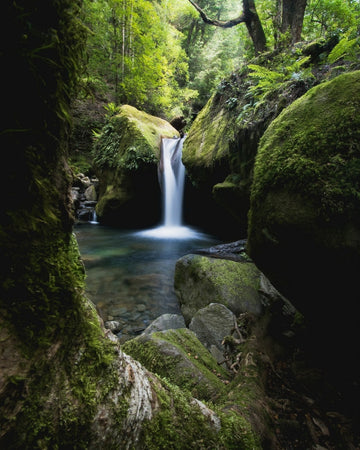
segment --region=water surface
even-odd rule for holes
[[[75,232],[87,273],[86,285],[87,295],[97,306],[104,320],[115,320],[121,322],[121,331],[118,337],[124,340],[134,336],[145,328],[155,318],[165,313],[180,313],[180,308],[175,294],[173,285],[175,264],[180,257],[197,249],[211,246],[220,242],[216,238],[186,227],[175,227],[171,230],[161,227],[153,230],[135,231],[125,231],[120,229],[93,224],[76,225]]]

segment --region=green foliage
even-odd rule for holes
[[[119,113],[119,108],[115,103],[111,102],[104,106],[104,109],[107,111],[105,117],[108,120],[113,116]]]
[[[267,67],[254,64],[249,64],[248,67],[253,71],[249,73],[249,77],[256,79],[257,83],[249,88],[249,91],[257,98],[263,97],[267,94],[279,88],[284,83],[292,79],[297,80],[309,78],[313,78],[310,67],[302,68],[309,62],[310,56],[306,57],[303,57],[296,60],[287,65],[276,67],[275,70],[269,69]]]
[[[145,165],[152,164],[157,164],[158,161],[154,154],[150,152],[143,149],[138,149],[135,147],[131,147],[127,149],[127,150],[125,155],[120,159],[119,164],[120,162],[120,167],[128,171],[136,170]]]
[[[115,104],[126,103],[158,115],[170,115],[179,104],[181,109],[189,96],[188,88],[185,97],[181,89],[186,86],[188,75],[187,57],[181,46],[182,34],[167,21],[167,2],[156,2],[144,0],[137,1],[131,0],[99,0],[95,1],[85,0],[84,5],[85,20],[90,32],[88,42],[89,63],[88,68],[91,77],[106,79],[114,88]]]
[[[341,36],[344,33],[348,32],[349,29],[357,27],[359,12],[359,2],[350,0],[309,0],[308,3],[304,20],[303,35],[309,40],[313,40],[327,35],[328,36],[335,33]]]
[[[328,56],[328,63],[332,64],[343,58],[347,59],[354,60],[359,52],[360,48],[359,47],[359,36],[352,39],[349,39],[350,32],[345,35],[333,49]]]

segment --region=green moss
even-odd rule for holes
[[[360,119],[357,113],[360,105],[360,71],[339,76],[333,80],[315,87],[285,110],[268,128],[261,141],[255,167],[254,182],[252,188],[252,203],[259,204],[270,191],[281,190],[284,185],[288,192],[293,192],[302,196],[304,200],[310,200],[313,208],[320,211],[324,218],[329,220],[334,215],[342,214],[346,217],[347,212],[359,209],[360,193],[360,130]]]
[[[146,448],[187,448],[188,445],[197,448],[242,449],[247,450],[261,448],[259,437],[254,432],[250,421],[259,412],[257,407],[263,394],[260,388],[258,372],[256,366],[246,368],[233,382],[229,384],[229,374],[219,367],[210,354],[199,342],[193,333],[185,329],[156,333],[145,339],[137,338],[124,344],[123,349],[140,361],[150,370],[161,376],[161,383],[165,390],[155,387],[160,407],[154,418],[145,426],[142,438]],[[216,430],[210,426],[209,418],[204,418],[191,397],[195,397],[207,402],[211,396],[216,403],[216,407],[211,401],[207,406],[218,416],[220,427]],[[163,346],[164,342],[172,345],[178,350],[177,354]],[[202,374],[206,382],[200,379],[194,367]],[[190,361],[191,365],[181,364],[181,360]],[[201,390],[207,386],[208,392]]]
[[[96,142],[94,149],[94,162],[97,168],[103,170],[107,168],[123,170],[135,170],[142,166],[150,164],[156,164],[159,158],[161,136],[168,137],[178,136],[178,132],[166,121],[154,116],[148,114],[128,105],[124,105],[119,108],[120,113],[110,118],[108,123],[104,126]]]
[[[181,284],[182,277],[192,277],[195,281],[208,279],[212,286],[213,296],[211,301],[226,304],[226,300],[231,297],[237,297],[242,289],[250,288],[256,292],[259,288],[259,272],[253,264],[249,263],[241,263],[222,259],[210,258],[198,255],[191,255],[191,262],[185,271],[176,271],[175,276],[177,285]]]
[[[180,449],[193,447],[196,448],[215,448],[217,440],[217,434],[205,417],[194,404],[190,395],[176,386],[170,383],[163,378],[156,392],[160,408],[150,422],[144,424],[142,432],[141,441],[144,448],[153,449]]]
[[[214,95],[196,118],[191,128],[188,136],[184,143],[183,154],[183,159],[185,166],[198,166],[211,167],[218,161],[229,155],[229,141],[234,140],[234,131],[231,125],[231,116],[226,109],[223,109],[216,106],[216,98]]]
[[[177,329],[164,332],[154,333],[151,336],[139,337],[125,343],[123,347],[124,351],[132,356],[143,364],[150,371],[168,379],[182,389],[190,392],[193,396],[202,400],[208,400],[216,397],[224,392],[224,382],[229,379],[229,374],[221,367],[219,367],[217,363],[210,354],[191,331],[187,329]]]

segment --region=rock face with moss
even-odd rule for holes
[[[338,73],[348,69],[345,62],[338,61],[332,65],[325,59],[336,43],[336,39],[330,39],[329,42],[319,41],[310,45],[300,44],[289,52],[264,53],[248,63],[222,81],[205,107],[199,114],[191,127],[183,148],[183,161],[192,184],[188,202],[193,220],[201,224],[205,223],[217,231],[227,231],[236,238],[245,237],[247,233],[247,215],[250,205],[250,191],[253,174],[254,163],[260,139],[269,125],[285,108],[315,85],[333,77]],[[352,66],[360,68],[355,62]]]
[[[297,82],[286,83],[272,92],[263,101],[264,108],[259,107],[259,101],[250,87],[254,88],[254,82],[249,75],[249,68],[243,67],[240,71],[231,75],[228,80],[224,80],[194,122],[184,143],[183,161],[192,185],[192,194],[189,201],[195,203],[191,212],[193,217],[200,223],[205,219],[215,231],[227,229],[230,234],[238,237],[247,235],[247,213],[249,209],[250,188],[252,180],[253,168],[258,143],[267,126],[293,99],[303,94],[311,83]]]
[[[260,315],[262,308],[261,299],[258,293],[260,273],[254,264],[250,262],[238,262],[221,259],[216,259],[198,255],[187,255],[177,261],[175,272],[175,289],[185,321],[188,324],[193,317],[196,311],[212,303],[222,303],[237,315],[245,311]]]
[[[360,117],[358,113],[360,105],[360,71],[339,76],[333,80],[315,87],[285,110],[270,126],[262,138],[255,166],[254,182],[252,188],[248,249],[251,256],[272,281],[312,323],[316,339],[330,358],[334,351],[346,365],[354,365],[353,361],[358,359],[348,345],[355,337],[356,324],[354,319],[360,298],[357,280],[360,263]]]
[[[100,183],[99,200],[96,208],[98,219],[103,223],[120,225],[126,227],[142,227],[156,224],[160,220],[161,200],[160,190],[157,175],[157,164],[159,160],[161,137],[171,137],[178,136],[178,132],[166,121],[140,111],[128,105],[124,105],[119,108],[119,113],[110,118],[97,139],[94,149],[94,163]]]

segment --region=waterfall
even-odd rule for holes
[[[203,237],[202,234],[191,228],[183,225],[182,221],[185,168],[181,160],[183,143],[186,137],[178,138],[162,138],[160,150],[160,161],[158,167],[158,176],[162,194],[162,206],[163,210],[162,225],[156,228],[139,232],[141,236],[160,239],[198,239]]]
[[[183,142],[185,138],[177,139],[163,138],[161,144],[161,155],[160,172],[163,200],[163,223],[164,227],[178,227],[182,225],[182,219],[183,197],[185,173],[185,168],[181,160]]]

